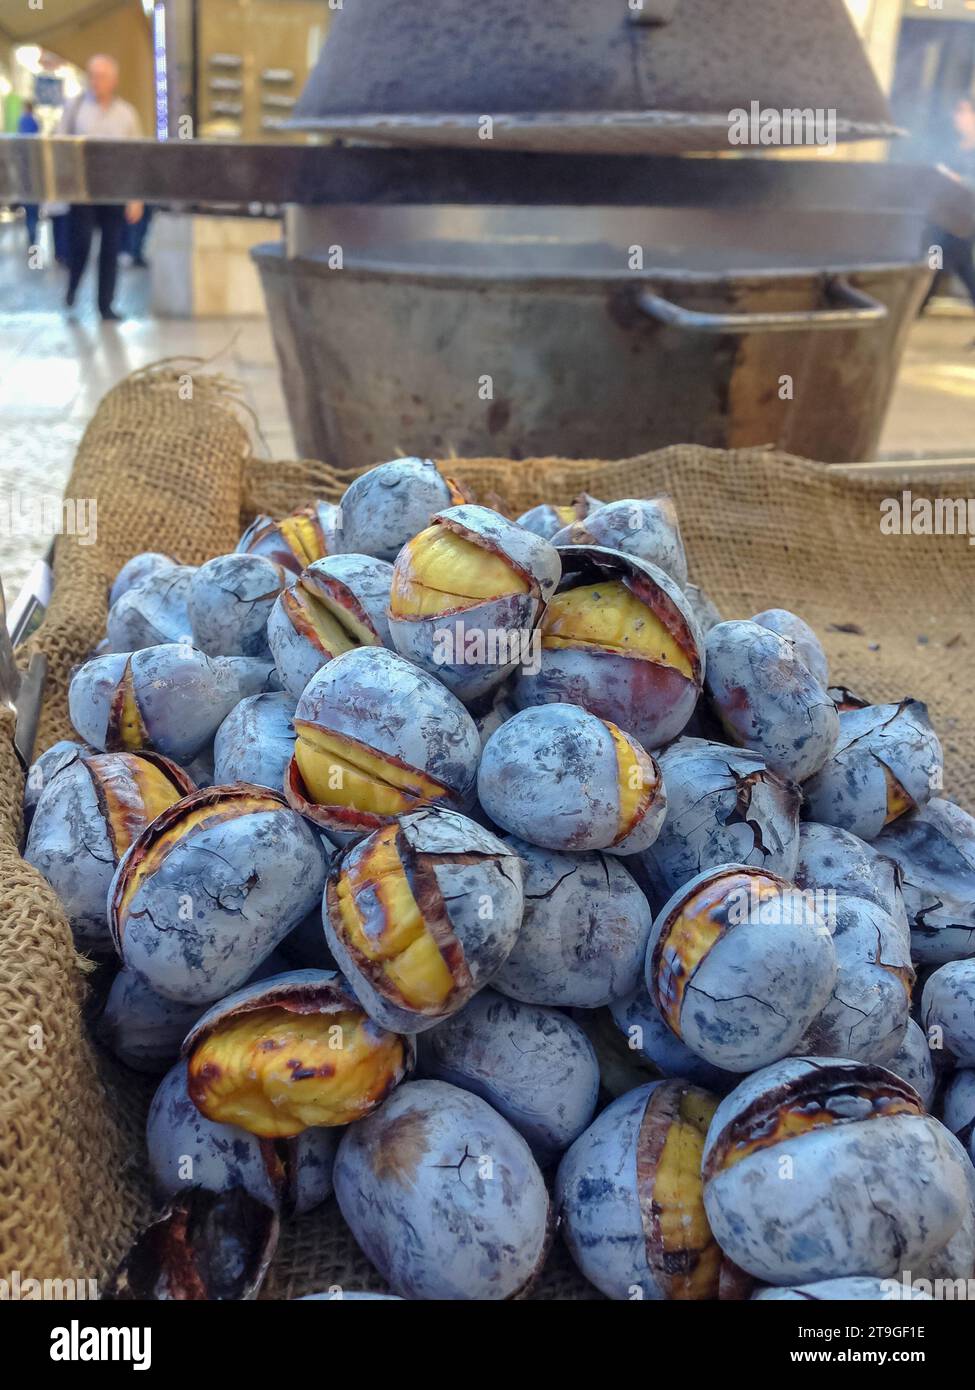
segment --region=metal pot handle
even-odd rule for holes
[[[840,329],[866,326],[884,321],[888,315],[887,306],[852,285],[842,275],[827,278],[824,287],[826,297],[844,307],[763,313],[736,312],[728,313],[703,312],[682,307],[646,288],[637,294],[637,305],[649,316],[664,324],[693,331],[717,334],[735,334]]]

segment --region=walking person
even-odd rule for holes
[[[37,135],[41,129],[34,114],[33,102],[29,100],[24,100],[17,127],[17,135]],[[37,239],[39,208],[38,204],[24,204],[25,221],[27,233],[28,252],[37,244]]]
[[[144,212],[141,202],[131,202],[123,206],[115,204],[71,205],[68,217],[68,262],[69,276],[66,305],[72,307],[90,254],[92,238],[96,226],[100,234],[97,303],[103,321],[118,321],[120,317],[113,308],[118,262],[126,222],[137,223]],[[88,88],[65,106],[58,134],[108,139],[138,138],[141,133],[138,116],[134,108],[118,96],[119,67],[115,60],[107,55],[95,55],[87,65]]]
[[[956,102],[953,113],[953,125],[956,137],[955,149],[945,164],[938,166],[942,172],[960,183],[975,187],[975,101],[970,97],[962,97]],[[957,236],[942,228],[936,228],[933,234],[935,243],[941,247],[943,272],[959,278],[975,308],[975,236]],[[923,305],[922,313],[933,296],[939,276],[935,274]]]

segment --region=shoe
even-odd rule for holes
[[[101,312],[101,317],[104,322],[122,322],[124,317],[110,308],[109,309]]]
[[[76,296],[76,288],[69,287],[66,293],[65,300],[65,306],[70,309],[74,307]]]

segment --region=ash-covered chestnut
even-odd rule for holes
[[[107,638],[110,650],[116,652],[131,652],[168,643],[192,644],[192,628],[187,605],[190,584],[196,572],[193,566],[172,566],[157,569],[149,574],[138,584],[124,591],[110,609],[107,618]]]
[[[495,824],[529,842],[550,849],[568,851],[603,850],[626,856],[647,848],[655,839],[666,813],[666,792],[657,764],[638,742],[616,725],[570,704],[555,703],[524,710],[504,723],[485,744],[477,777],[478,802]]]
[[[765,610],[755,615],[751,621],[764,627],[793,642],[798,656],[819,684],[825,689],[829,686],[829,674],[828,659],[816,633],[802,618],[788,610],[775,608]]]
[[[239,700],[243,700],[257,694],[279,692],[282,687],[273,661],[244,656],[211,657],[215,666],[224,670],[230,674],[235,682]]]
[[[953,1073],[947,1084],[943,1099],[942,1115],[944,1124],[959,1140],[965,1147],[974,1165],[975,1163],[975,1069],[963,1068]]]
[[[887,1070],[853,1061],[804,1057],[786,1059],[745,1079],[719,1106],[710,1125],[703,1158],[704,1202],[710,1225],[725,1254],[739,1266],[769,1284],[786,1285],[851,1276],[895,1277],[902,1269],[918,1270],[947,1244],[971,1213],[972,1202],[964,1157],[951,1134],[923,1110],[917,1092]]]
[[[283,789],[285,773],[294,753],[295,735],[293,721],[297,701],[284,691],[251,696],[235,706],[219,726],[214,739],[213,781],[219,785],[245,782],[279,791]]]
[[[811,1026],[801,1050],[824,1056],[838,1056],[887,1066],[905,1040],[915,974],[911,961],[909,931],[879,906],[862,898],[834,894],[828,907],[838,970],[831,996]]]
[[[760,754],[774,773],[790,781],[803,783],[823,766],[834,750],[839,733],[839,717],[832,701],[799,657],[792,642],[756,622],[727,621],[711,629],[706,638],[706,689],[711,702],[731,740]]]
[[[387,615],[393,569],[388,563],[369,556],[350,554],[327,557],[308,567],[276,600],[268,622],[267,637],[283,687],[297,699],[313,676],[331,659],[360,646],[391,646]]]
[[[339,507],[340,523],[338,549],[344,553],[368,555],[392,562],[404,544],[427,526],[435,513],[465,500],[463,493],[448,479],[442,476],[432,460],[404,456],[382,464],[357,477],[344,493]]]
[[[828,891],[865,899],[884,909],[898,924],[907,927],[908,920],[895,864],[875,847],[836,827],[803,822],[799,834],[799,854],[795,877],[796,884],[805,891],[820,892]]]
[[[286,581],[287,571],[259,555],[234,553],[214,558],[195,571],[188,585],[187,608],[191,624],[193,645],[210,656],[242,656],[262,659],[268,657],[267,624],[269,615]]]
[[[780,877],[753,866],[726,865],[699,875],[672,896],[654,922],[647,953],[647,985],[652,998],[669,1027],[691,1050],[714,1065],[730,1071],[749,1072],[782,1058],[799,1046],[808,1029],[829,998],[836,978],[836,957],[830,932],[812,899]]]
[[[727,1264],[708,1224],[702,1198],[701,1161],[705,1137],[718,1102],[709,1093],[682,1080],[665,1080],[638,1087],[609,1106],[571,1147],[559,1166],[554,1201],[570,1253],[585,1277],[610,1299],[697,1300],[745,1296],[747,1285]]]
[[[600,1086],[599,1065],[591,1043],[578,1025],[554,1009],[519,1003],[485,988],[458,1013],[421,1036],[418,1046],[418,1064],[421,1076],[454,1084],[483,1097],[522,1134],[543,1167],[562,1153],[592,1121]]]
[[[274,1209],[301,1215],[325,1201],[332,1193],[332,1170],[338,1139],[335,1128],[307,1128],[295,1137],[270,1143],[234,1125],[215,1123],[199,1112],[188,1092],[188,1063],[184,1059],[173,1066],[160,1083],[149,1109],[146,1132],[149,1167],[155,1193],[170,1198],[194,1187],[221,1193],[239,1187]]]
[[[525,912],[515,945],[493,980],[494,988],[514,999],[528,1003],[561,1007],[596,1008],[624,996],[641,980],[652,920],[649,903],[625,866],[617,857],[596,852],[569,854],[543,849],[513,835],[503,839],[522,864]]]
[[[949,961],[929,976],[924,986],[921,1007],[922,1024],[927,1034],[931,1046],[945,1051],[957,1067],[975,1067],[975,960]]]
[[[109,923],[119,956],[157,992],[175,1001],[209,1003],[236,989],[311,910],[323,893],[327,859],[318,834],[277,795],[265,788],[240,784],[197,792],[172,805],[150,824],[120,862],[109,892]]]
[[[551,541],[554,535],[574,521],[584,519],[591,511],[604,505],[596,499],[582,492],[570,505],[558,505],[547,503],[538,504],[520,515],[516,520],[518,525],[543,539]]]
[[[193,782],[177,764],[155,754],[93,753],[78,751],[61,762],[39,798],[24,851],[24,859],[38,869],[57,894],[71,924],[77,945],[85,949],[112,951],[112,939],[106,922],[106,897],[117,865],[132,843],[161,812],[194,790]]]
[[[699,739],[682,738],[659,754],[658,761],[667,791],[667,814],[655,842],[644,852],[643,863],[660,897],[664,899],[702,871],[727,863],[743,863],[765,868],[791,881],[798,859],[800,793],[798,787],[771,773],[760,754]]]
[[[465,702],[478,699],[505,680],[516,667],[531,666],[536,659],[533,647],[533,630],[559,580],[562,566],[553,546],[486,507],[464,504],[439,512],[430,525],[404,545],[395,562],[389,605],[389,629],[396,651],[436,677]]]
[[[361,647],[333,659],[312,679],[299,700],[294,719],[297,738],[294,756],[287,772],[286,793],[290,803],[340,843],[389,823],[395,817],[438,802],[464,809],[472,803],[481,744],[475,723],[460,702],[443,685],[399,656],[382,648]]]
[[[211,742],[218,726],[240,698],[234,671],[186,645],[166,644],[132,652],[112,653],[90,660],[73,673],[68,692],[69,715],[74,728],[89,745],[103,751],[154,751],[182,764],[191,760]]]
[[[897,1280],[860,1276],[853,1276],[779,1288],[767,1287],[752,1295],[752,1301],[899,1301],[931,1301],[931,1295],[925,1292],[905,1287]]]
[[[515,943],[524,910],[520,861],[510,848],[472,820],[452,811],[430,808],[405,817],[360,840],[336,858],[329,873],[323,913],[327,944],[365,1009],[378,1022],[397,1031],[414,1033],[430,1028],[459,1010],[495,975]]]
[[[714,1066],[697,1055],[676,1036],[664,1020],[647,990],[645,983],[641,982],[630,994],[610,1004],[610,1016],[635,1061],[645,1063],[654,1077],[682,1079],[722,1095],[734,1087],[740,1079],[739,1074]]]
[[[926,707],[918,701],[906,700],[897,705],[871,706],[839,714],[839,739],[829,760],[804,784],[804,812],[810,820],[843,828],[869,841],[900,816],[929,802],[934,788],[943,785],[943,758],[940,743],[930,724]]]
[[[520,668],[514,688],[516,703],[522,708],[566,701],[620,726],[648,749],[658,748],[681,733],[692,714],[702,687],[704,671],[703,641],[682,591],[662,570],[633,556],[594,546],[561,547],[562,580],[540,623],[541,648],[536,669]]]
[[[590,510],[584,517],[571,521],[551,539],[555,546],[594,545],[634,556],[661,569],[683,589],[687,582],[687,564],[676,511],[672,499],[665,496],[651,499],[628,499],[611,502]]]
[[[878,836],[873,847],[898,865],[911,930],[913,955],[918,963],[938,965],[975,955],[975,818],[949,801],[935,797],[922,810],[899,817]]]
[[[292,1138],[309,1128],[342,1126],[361,1119],[381,1104],[412,1067],[414,1058],[413,1040],[381,1028],[366,1013],[344,979],[336,972],[303,968],[249,983],[208,1010],[189,1030],[181,1051],[188,1059],[187,1085],[190,1097],[201,1113],[214,1122],[235,1125],[264,1139]]]
[[[258,516],[241,537],[236,548],[236,552],[261,556],[297,575],[314,562],[337,551],[338,508],[332,503],[319,501],[276,522],[268,516]]]
[[[492,694],[486,708],[482,705],[473,708],[472,712],[478,731],[482,748],[491,736],[505,722],[518,712],[511,696],[510,687],[506,684]]]
[[[931,1052],[925,1033],[913,1019],[909,1019],[903,1041],[897,1053],[884,1063],[886,1068],[905,1081],[917,1091],[926,1110],[931,1110],[937,1087],[937,1078]]]
[[[86,745],[75,740],[64,739],[58,741],[38,755],[28,770],[24,785],[23,810],[25,831],[29,830],[38,802],[48,783],[64,765],[72,761],[78,755],[89,751]]]
[[[381,1108],[346,1131],[340,1143],[334,1170],[335,1190],[341,1212],[360,1247],[395,1293],[405,1298],[433,1300],[502,1300],[525,1293],[541,1269],[548,1247],[549,1205],[544,1180],[524,1138],[481,1097],[439,1081],[414,1081],[401,1085]]]
[[[112,584],[109,593],[109,607],[113,606],[124,593],[140,584],[146,579],[164,570],[177,567],[177,562],[167,555],[157,552],[141,552],[134,556],[121,567]]]
[[[134,971],[123,968],[116,974],[96,1026],[97,1038],[117,1058],[135,1070],[151,1074],[165,1072],[179,1057],[182,1040],[204,1010],[200,1003],[179,1003],[159,995]]]

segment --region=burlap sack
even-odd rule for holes
[[[973,669],[971,639],[966,628],[973,556],[964,538],[882,537],[878,507],[893,485],[841,478],[816,465],[757,451],[728,454],[696,448],[676,448],[625,462],[450,460],[443,469],[472,487],[479,499],[515,514],[542,499],[568,503],[581,489],[607,499],[669,492],[678,504],[693,575],[729,616],[745,616],[772,604],[796,608],[821,631],[837,679],[878,700],[912,694],[928,701],[947,745],[949,793],[970,806],[975,792],[975,743],[968,723]],[[0,1278],[106,1278],[151,1210],[141,1129],[153,1084],[115,1064],[89,1042],[83,1015],[86,987],[66,921],[49,888],[19,857],[22,782],[6,720],[0,732],[0,1087]],[[69,493],[99,498],[99,544],[87,555],[67,540],[57,545],[57,599],[34,643],[47,651],[53,670],[40,746],[68,733],[64,696],[68,671],[102,635],[106,582],[130,554],[151,547],[193,563],[232,547],[242,521],[263,510],[279,515],[318,496],[338,500],[350,478],[322,464],[249,462],[241,484],[246,437],[224,383],[197,381],[193,402],[181,401],[173,374],[155,374],[125,383],[107,397],[83,439]],[[353,1243],[332,1202],[286,1227],[263,1296],[286,1297],[334,1285],[378,1289],[383,1285]],[[594,1297],[557,1242],[535,1297]],[[975,476],[926,479],[931,495],[975,496]]]

